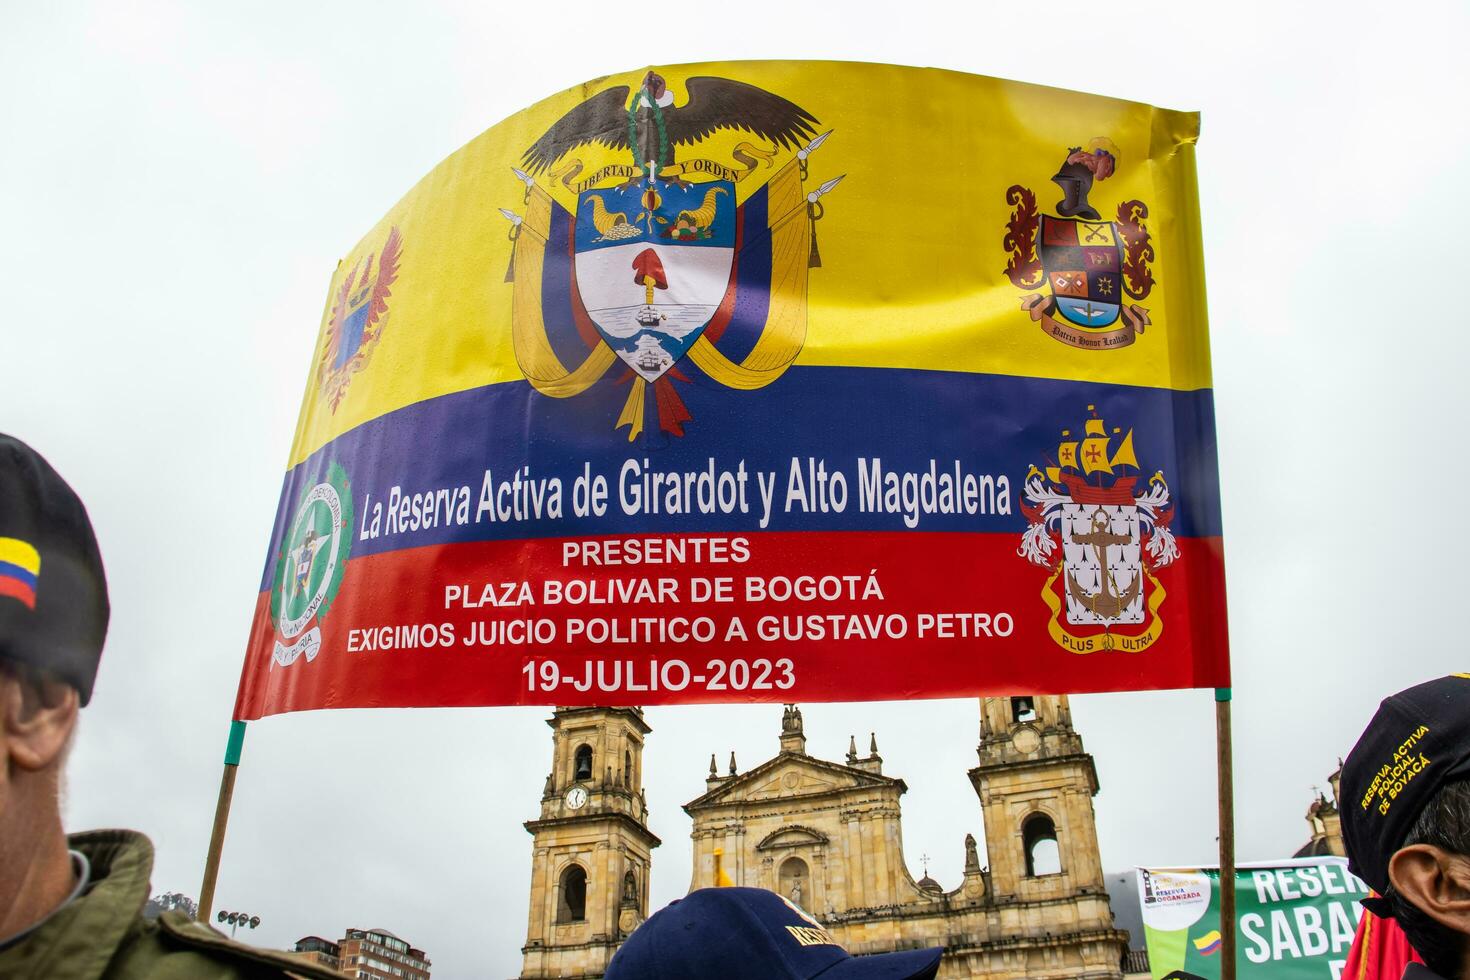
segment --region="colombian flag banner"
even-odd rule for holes
[[[1229,686],[1220,507],[1194,156],[1198,116],[1100,97],[938,70],[841,63],[753,62],[660,66],[605,77],[554,96],[496,125],[434,168],[340,263],[332,279],[260,585],[235,718],[325,707],[855,700]]]

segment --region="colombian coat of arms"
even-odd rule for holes
[[[558,399],[579,395],[607,375],[629,389],[613,428],[627,427],[630,442],[646,431],[681,436],[692,417],[674,383],[708,383],[740,390],[754,390],[775,381],[794,360],[805,342],[807,270],[821,265],[814,229],[823,212],[822,199],[842,177],[808,187],[808,160],[832,133],[818,133],[817,117],[777,94],[734,79],[696,76],[684,80],[685,101],[680,104],[660,73],[649,71],[635,91],[628,85],[607,88],[573,107],[525,151],[514,175],[525,185],[524,213],[501,208],[511,225],[512,333],[518,365],[538,392]],[[723,161],[698,155],[720,130],[741,137]],[[611,149],[623,160],[590,169],[583,158]]]
[[[1108,650],[1136,652],[1149,648],[1163,632],[1159,611],[1166,594],[1153,572],[1179,558],[1181,552],[1169,526],[1175,513],[1164,473],[1156,471],[1140,489],[1141,470],[1134,448],[1133,431],[1110,430],[1091,405],[1080,438],[1070,429],[1063,430],[1055,464],[1029,468],[1021,508],[1028,521],[1018,553],[1029,561],[1052,571],[1041,592],[1052,615],[1048,630],[1060,647],[1079,654]]]
[[[318,361],[316,375],[323,394],[333,413],[345,396],[352,377],[366,366],[387,325],[390,288],[397,278],[402,251],[402,236],[395,226],[389,232],[380,249],[355,264],[343,278],[333,294],[323,349]]]
[[[1145,223],[1149,208],[1135,199],[1118,205],[1113,220],[1105,220],[1089,201],[1090,190],[1113,174],[1118,162],[1118,149],[1106,138],[1097,138],[1086,147],[1072,147],[1052,180],[1062,188],[1064,197],[1056,206],[1056,214],[1039,214],[1033,190],[1018,184],[1007,189],[1007,202],[1013,207],[1003,244],[1010,255],[1005,272],[1012,284],[1030,293],[1022,298],[1021,307],[1052,337],[1071,346],[1091,350],[1109,350],[1131,345],[1150,323],[1148,311],[1136,303],[1148,297],[1155,282],[1150,268],[1155,253]]]

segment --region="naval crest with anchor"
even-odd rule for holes
[[[1170,526],[1176,511],[1164,474],[1157,470],[1139,487],[1144,472],[1135,453],[1133,429],[1110,428],[1091,404],[1080,434],[1064,428],[1055,459],[1043,468],[1032,465],[1027,473],[1021,510],[1029,522],[1017,554],[1051,572],[1042,587],[1042,598],[1051,613],[1048,629],[1055,642],[1069,652],[1084,654],[1102,651],[1141,652],[1157,641],[1164,630],[1160,610],[1167,593],[1154,572],[1180,558],[1179,546]]]

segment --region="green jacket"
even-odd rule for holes
[[[85,855],[91,863],[91,883],[87,891],[14,946],[0,952],[0,976],[10,980],[114,980],[278,980],[285,977],[341,978],[319,966],[285,954],[235,943],[212,928],[173,910],[150,922],[141,911],[149,895],[154,849],[145,835],[133,831],[107,830],[70,835],[69,846]]]

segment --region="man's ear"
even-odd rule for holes
[[[36,678],[32,681],[0,675],[0,732],[4,739],[4,748],[10,764],[24,770],[40,771],[55,763],[65,751],[79,713],[79,695],[76,689],[65,683],[46,678]]]
[[[1391,883],[1396,892],[1445,927],[1464,934],[1470,934],[1470,857],[1451,853],[1433,845],[1416,844],[1399,849],[1390,860],[1388,870]]]

